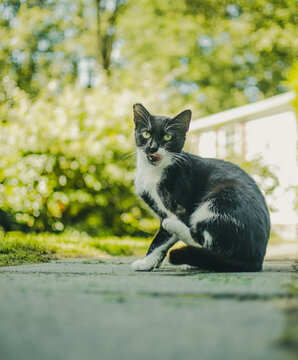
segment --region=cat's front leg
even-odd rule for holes
[[[188,245],[195,246],[199,246],[199,244],[195,241],[194,240],[192,236],[191,231],[182,221],[168,218],[165,218],[162,223],[162,227],[168,232],[172,234],[177,236],[178,239],[182,241]]]
[[[134,261],[131,266],[132,270],[139,271],[149,271],[153,270],[158,267],[162,261],[160,258],[159,254],[156,254],[154,253],[142,259]]]
[[[161,227],[158,233],[151,244],[147,254],[144,259],[137,260],[133,262],[131,266],[133,270],[138,271],[150,271],[160,266],[166,255],[170,247],[175,244],[178,240],[176,236],[169,233],[163,228]]]

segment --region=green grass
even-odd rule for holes
[[[33,240],[27,241],[14,240],[10,239],[12,240],[2,242],[2,240],[0,244],[0,266],[18,265],[26,263],[38,263],[45,262],[49,261],[54,258],[55,251],[51,251],[44,245],[37,242]]]
[[[98,258],[106,256],[143,256],[147,251],[151,239],[137,238],[130,238],[126,237],[122,238],[117,237],[97,238],[76,232],[59,234],[45,233],[36,234],[34,233],[25,234],[20,232],[9,232],[5,234],[0,232],[0,266],[7,266],[31,263],[36,263],[47,262],[54,259],[73,258]],[[181,246],[180,242],[177,246]]]
[[[150,240],[135,238],[120,238],[116,237],[100,238],[96,238],[81,234],[75,233],[69,233],[57,235],[47,233],[37,234],[26,234],[18,232],[11,232],[4,234],[0,234],[0,266],[7,266],[31,263],[36,263],[47,262],[54,259],[73,258],[81,257],[86,258],[96,258],[110,256],[118,256],[122,255],[126,256],[143,255],[148,248]]]

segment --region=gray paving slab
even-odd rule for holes
[[[216,360],[285,359],[289,354],[287,349],[279,345],[287,321],[282,305],[288,296],[288,287],[295,272],[291,261],[276,261],[266,262],[263,273],[246,273],[216,274],[167,265],[154,272],[133,272],[130,268],[131,258],[98,261],[94,260],[74,260],[60,261],[44,264],[0,268],[0,360],[58,360],[95,359],[108,360],[121,359],[140,360],[155,359],[170,360],[187,359]]]

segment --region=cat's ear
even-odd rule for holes
[[[184,110],[173,118],[172,120],[174,123],[178,123],[182,125],[187,133],[188,129],[189,131],[189,126],[191,119],[191,114],[192,116],[191,110]]]
[[[150,114],[142,104],[138,103],[133,105],[134,123],[137,124],[138,122],[143,120],[148,121],[148,118],[150,121]]]

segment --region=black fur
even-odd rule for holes
[[[169,255],[169,259],[172,264],[177,265],[182,264],[186,264],[208,270],[220,272],[247,272],[256,271],[260,270],[254,266],[256,265],[244,261],[217,254],[207,249],[202,247],[200,248],[192,246],[186,246],[181,248],[175,249],[170,251]]]
[[[190,246],[177,250],[173,250],[170,254],[170,262],[177,264],[187,264],[217,271],[261,271],[270,231],[270,222],[268,209],[263,196],[253,179],[239,167],[227,161],[200,157],[182,151],[191,116],[191,111],[187,110],[178,115],[174,119],[158,116],[152,116],[141,104],[136,104],[134,108],[135,136],[137,148],[142,149],[146,155],[151,166],[158,166],[155,153],[162,147],[173,159],[172,163],[163,170],[160,181],[157,186],[157,192],[164,206],[188,227],[191,228],[190,220],[191,216],[200,205],[210,201],[210,211],[220,215],[207,221],[198,222],[190,231],[194,241],[203,246],[205,240],[203,235],[206,230],[212,237],[212,243],[207,249]],[[161,227],[149,249],[147,256],[154,250],[167,242],[171,235]],[[140,195],[162,220],[168,216],[161,210],[148,192],[144,191]],[[150,132],[150,139],[145,139],[142,135],[144,131]],[[164,134],[170,134],[173,138],[169,141],[164,141]]]

